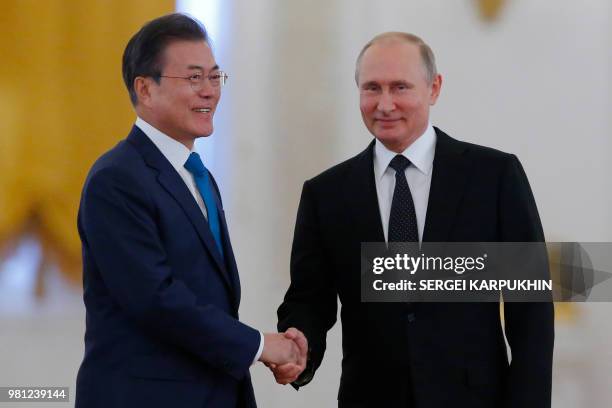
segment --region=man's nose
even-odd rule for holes
[[[216,86],[214,86],[211,82],[209,78],[204,78],[201,84],[201,88],[197,92],[200,97],[207,99],[211,98],[216,95],[219,91],[220,87]]]
[[[395,108],[395,106],[392,95],[387,91],[383,91],[378,102],[377,109],[379,111],[385,113],[393,111]]]

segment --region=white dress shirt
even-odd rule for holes
[[[186,146],[174,139],[168,136],[151,125],[142,119],[137,117],[135,125],[142,130],[145,134],[155,145],[178,173],[188,188],[206,218],[207,218],[207,212],[204,201],[199,193],[193,176],[184,166],[190,155],[195,150],[189,150]]]
[[[193,175],[183,167],[193,150],[189,150],[186,146],[157,129],[139,117],[137,117],[135,124],[155,145],[166,159],[169,161],[186,185],[206,218],[207,218],[207,212],[205,204],[198,190]],[[264,339],[262,332],[260,330],[260,344],[252,364],[258,361],[263,351]]]
[[[429,123],[424,133],[419,137],[405,150],[401,154],[410,160],[412,165],[406,168],[405,173],[412,197],[416,213],[419,242],[422,242],[424,229],[435,153],[436,137],[435,131]],[[374,150],[374,171],[376,188],[385,241],[388,242],[388,228],[391,206],[395,185],[395,170],[389,167],[390,162],[398,153],[388,150],[380,141],[376,140]]]

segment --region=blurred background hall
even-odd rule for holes
[[[290,246],[299,196],[303,181],[362,150],[371,139],[361,120],[353,74],[356,56],[363,45],[377,33],[389,30],[415,32],[433,47],[444,82],[441,96],[433,111],[432,122],[455,137],[517,154],[530,178],[548,241],[612,242],[612,162],[609,158],[612,147],[612,3],[608,0],[326,0],[294,1],[268,0],[207,0],[195,1],[145,0],[3,0],[0,4],[0,356],[0,386],[69,386],[73,401],[75,377],[83,352],[84,312],[81,296],[80,244],[75,226],[78,200],[86,172],[97,157],[126,136],[135,118],[121,79],[121,55],[128,39],[145,21],[174,10],[186,11],[203,21],[212,37],[217,62],[231,75],[216,115],[214,135],[197,143],[220,184],[242,281],[241,320],[267,332],[275,329],[276,310],[287,287]],[[558,304],[553,393],[554,408],[609,407],[612,402],[612,322],[609,303]],[[251,369],[260,407],[335,407],[341,360],[340,330],[337,324],[329,334],[326,358],[312,383],[298,392],[275,384],[268,370],[260,363]]]

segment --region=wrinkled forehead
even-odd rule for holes
[[[361,59],[359,66],[359,83],[363,83],[373,81],[396,81],[400,80],[411,81],[415,81],[420,78],[425,79],[425,70],[418,46],[412,43],[395,39],[386,39],[374,44],[365,51]]]

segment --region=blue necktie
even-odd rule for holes
[[[192,152],[189,157],[184,166],[194,177],[195,182],[201,196],[204,201],[206,208],[209,227],[216,242],[218,248],[222,256],[223,256],[220,227],[217,207],[214,196],[208,171],[201,160],[198,153]]]

